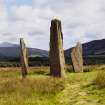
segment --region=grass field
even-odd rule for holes
[[[61,79],[51,78],[49,75],[49,68],[47,67],[36,67],[30,68],[29,73],[29,75],[24,79],[21,78],[20,72],[20,68],[0,68],[0,105],[105,105],[105,87],[101,88],[94,84],[94,82],[93,82],[97,76],[97,75],[99,72],[100,71],[104,72],[105,68],[105,66],[104,65],[100,66],[96,65],[98,66],[91,66],[85,67],[85,71],[84,73],[80,73],[66,72],[67,76],[65,79]]]

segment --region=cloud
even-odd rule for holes
[[[20,1],[14,0],[7,2],[9,0],[0,0],[0,11],[1,9],[0,16],[0,37],[1,37],[0,41],[6,41],[19,42],[19,37],[24,37],[27,41],[29,45],[30,46],[38,48],[47,49],[49,48],[49,41],[50,31],[49,31],[51,19],[56,18],[62,20],[62,24],[64,37],[64,47],[65,49],[70,47],[76,44],[76,42],[81,41],[79,42],[84,42],[97,39],[105,38],[105,1],[103,0],[33,0],[30,2],[24,0]]]

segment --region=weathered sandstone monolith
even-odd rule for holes
[[[73,68],[75,72],[83,72],[83,63],[82,50],[82,45],[79,43],[77,43],[76,48],[75,46],[72,50],[71,56]]]
[[[62,32],[61,21],[56,19],[55,19],[51,21],[50,34],[50,50],[49,54],[50,60],[50,74],[54,77],[64,77],[65,75],[65,60],[64,56],[63,43],[63,36]]]
[[[21,63],[21,67],[22,77],[25,77],[27,75],[28,67],[28,60],[27,49],[25,44],[23,38],[20,38],[20,51]]]

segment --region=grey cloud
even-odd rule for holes
[[[28,35],[34,36],[35,35],[41,35],[39,36],[43,35],[43,32],[39,31],[35,30],[37,31],[29,32],[28,31]]]
[[[9,11],[5,11],[7,10],[5,8],[4,10],[1,5],[0,9],[3,9],[2,16],[0,18],[0,22],[2,22],[2,26],[0,23],[0,33],[3,33],[4,35],[2,39],[0,41],[3,40],[13,40],[10,38],[15,38],[14,41],[17,38],[21,37],[21,35],[29,41],[29,45],[36,47],[36,46],[40,48],[48,49],[50,32],[50,22],[53,17],[61,19],[62,23],[63,30],[64,36],[64,47],[67,48],[68,48],[73,45],[78,41],[80,41],[82,42],[100,38],[105,38],[104,33],[105,35],[105,1],[103,0],[33,0],[33,5],[21,5],[19,6],[15,4],[10,7]],[[40,38],[40,46],[38,43]],[[3,4],[3,7],[5,7],[5,4]]]

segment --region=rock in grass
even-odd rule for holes
[[[72,50],[71,56],[73,68],[75,72],[83,72],[83,63],[82,50],[82,45],[79,43],[77,43],[76,48],[75,46]]]
[[[61,21],[57,19],[55,19],[51,21],[50,34],[50,50],[49,54],[50,60],[50,74],[54,77],[64,77],[65,73],[65,61],[64,57],[63,42],[63,37],[61,25]]]
[[[23,39],[24,38],[20,38],[20,51],[21,63],[21,67],[22,77],[25,77],[27,75],[28,69],[28,58],[27,49]]]

